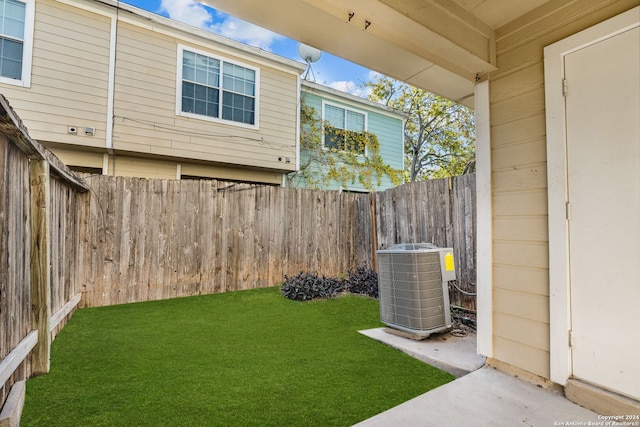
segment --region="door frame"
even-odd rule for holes
[[[571,328],[570,281],[569,258],[569,230],[566,218],[566,204],[568,200],[568,191],[566,145],[565,103],[563,92],[564,66],[564,57],[571,53],[634,28],[640,26],[640,5],[630,10],[546,47],[544,51],[545,97],[547,144],[548,219],[549,247],[550,358],[550,380],[564,386],[572,375],[572,357],[569,342],[569,332]]]

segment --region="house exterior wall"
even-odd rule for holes
[[[282,182],[282,175],[295,169],[298,146],[298,121],[299,75],[304,68],[302,64],[261,51],[126,5],[119,11],[106,3],[87,0],[35,0],[35,11],[33,61],[30,88],[0,83],[0,89],[10,101],[35,139],[76,163],[87,162],[76,166],[95,168],[99,155],[108,154],[108,159],[102,165],[105,173],[153,177],[168,177],[166,166],[171,165],[171,178],[175,178],[177,165],[194,165],[206,178],[216,171],[224,171],[226,176],[215,176],[226,180],[232,174],[229,169],[239,169],[248,181]],[[178,104],[179,46],[257,70],[256,125],[249,126],[227,121],[215,121],[182,115]],[[123,169],[127,158],[137,159],[133,167]],[[151,162],[161,162],[166,167],[145,167]],[[93,136],[85,134],[85,127],[94,128]],[[70,126],[77,127],[77,135],[68,131]],[[286,157],[294,160],[290,164],[278,159]],[[69,149],[84,153],[70,156]]]
[[[383,159],[384,163],[395,169],[403,170],[403,130],[404,116],[397,112],[393,112],[380,105],[376,105],[366,100],[337,93],[332,90],[325,91],[317,85],[304,82],[302,89],[302,99],[305,105],[314,109],[319,119],[323,116],[323,102],[366,114],[366,130],[377,136],[379,144],[379,153]],[[389,176],[384,175],[381,179],[380,185],[374,185],[376,190],[380,190],[395,187]],[[368,191],[358,181],[350,184],[343,190],[358,191]],[[341,183],[334,181],[323,184],[322,189],[333,190],[341,189]],[[302,146],[300,155],[302,164],[309,158],[309,154]],[[316,164],[312,164],[311,169],[319,173],[320,167]],[[372,183],[377,184],[375,177]],[[321,128],[320,123],[317,128]]]
[[[241,169],[232,167],[198,164],[183,164],[180,165],[181,176],[184,177],[192,176],[214,178],[223,180],[238,181],[244,181],[257,182],[275,185],[280,185],[284,182],[282,174],[274,171],[269,171],[257,169]]]
[[[543,59],[544,47],[625,11],[637,5],[637,0],[600,1],[584,0],[569,2],[551,1],[510,23],[496,30],[498,71],[489,74],[491,139],[493,238],[493,358],[545,378],[550,378],[549,325],[549,297],[546,144]]]
[[[69,148],[62,146],[55,149],[56,156],[66,165],[72,167],[81,167],[98,169],[102,169],[104,165],[104,159],[105,155],[99,151],[87,151],[74,149],[74,147]]]
[[[63,163],[73,169],[84,172],[101,173],[109,175],[126,176],[145,178],[176,179],[207,178],[234,181],[242,181],[277,185],[281,185],[283,180],[282,173],[266,170],[241,168],[230,166],[220,166],[204,162],[199,164],[172,160],[164,160],[160,157],[155,158],[137,157],[120,155],[110,156],[99,151],[87,151],[56,145],[53,149]]]
[[[23,120],[33,138],[39,141],[53,140],[60,143],[104,148],[105,142],[104,136],[107,118],[107,101],[110,18],[50,0],[37,0],[35,8],[33,59],[30,88],[0,84],[0,89]],[[96,137],[85,137],[84,133],[73,136],[67,133],[69,125],[95,127],[98,131]]]
[[[114,135],[113,149],[118,150],[216,162],[229,165],[238,164],[247,166],[289,170],[293,170],[296,165],[279,162],[277,157],[286,156],[292,158],[296,155],[298,75],[289,71],[266,67],[249,57],[222,51],[212,43],[192,37],[186,40],[159,33],[128,23],[120,23],[118,29],[118,44],[116,68]],[[259,120],[258,129],[250,129],[233,124],[213,123],[209,121],[176,115],[176,76],[178,45],[258,68],[260,69]]]

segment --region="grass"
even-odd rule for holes
[[[22,426],[268,426],[342,426],[351,425],[452,380],[452,376],[360,334],[358,330],[380,326],[377,301],[365,297],[345,296],[334,300],[301,303],[282,298],[277,287],[215,295],[78,310],[53,343],[50,374],[28,379],[26,401],[22,417]]]

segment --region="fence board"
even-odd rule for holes
[[[4,360],[31,330],[30,267],[31,260],[30,239],[30,213],[29,160],[20,150],[0,134],[0,360]],[[27,361],[20,360],[0,382],[0,403],[4,401],[13,382],[25,379],[30,371]]]
[[[49,181],[50,187],[50,195],[49,199],[50,207],[50,229],[49,233],[50,243],[50,306],[51,313],[55,313],[76,296],[77,292],[77,277],[82,276],[83,266],[80,262],[80,233],[79,206],[78,199],[88,197],[88,195],[79,194],[59,178],[52,176]],[[53,338],[59,332],[66,322],[62,321],[53,330]],[[70,312],[63,320],[69,317]]]
[[[453,195],[452,200],[452,223],[456,225],[452,229],[454,256],[457,261],[458,277],[457,285],[465,292],[471,294],[475,294],[476,290],[476,234],[475,230],[476,224],[476,209],[475,174],[461,176],[453,181],[452,186]],[[476,310],[476,300],[474,295],[468,295],[457,290],[451,290],[450,295],[452,304]]]

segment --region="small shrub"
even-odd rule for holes
[[[281,288],[282,294],[287,298],[299,301],[305,301],[320,298],[327,299],[332,298],[343,290],[343,283],[339,279],[322,276],[312,273],[304,273],[302,272],[290,277],[285,276],[285,282]]]
[[[376,271],[365,265],[350,271],[346,279],[344,279],[344,290],[354,294],[362,294],[378,299],[378,277]]]

